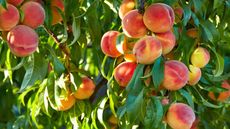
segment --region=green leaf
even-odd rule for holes
[[[154,127],[157,128],[158,128],[163,118],[164,114],[163,107],[160,100],[158,99],[160,98],[154,97],[153,96],[152,101],[154,101],[154,105],[155,115],[155,119],[153,123]]]
[[[183,18],[182,22],[184,26],[186,26],[191,17],[192,12],[191,9],[187,6],[186,5],[183,9],[184,11]]]
[[[7,6],[6,0],[0,0],[0,7],[2,5],[6,10]]]
[[[137,96],[130,94],[128,96],[126,103],[126,110],[128,118],[131,123],[133,123],[137,120],[141,121],[139,120],[141,120],[141,116],[143,115],[143,110],[144,98],[143,93],[144,95],[144,89],[143,89],[139,92],[138,96]]]
[[[103,126],[104,128],[108,128],[103,119],[103,113],[105,109],[106,103],[108,100],[108,99],[106,96],[100,103],[98,108],[97,111],[97,116],[99,121]]]
[[[159,90],[158,89],[164,78],[164,59],[161,57],[159,57],[155,62],[152,69],[151,73],[152,75],[152,79],[154,84],[155,90]]]
[[[33,54],[28,60],[28,61],[24,66],[24,67],[26,71],[25,75],[22,82],[21,87],[19,91],[19,92],[23,92],[28,86],[32,86],[35,82],[39,80],[43,80],[45,77],[47,73],[48,65],[48,61],[45,60],[42,56],[42,55],[37,54]]]
[[[216,66],[214,71],[212,72],[214,72],[214,76],[217,77],[221,75],[224,71],[224,59],[220,54],[216,52],[214,48],[210,48],[214,54],[215,56],[215,60]]]
[[[72,29],[74,38],[70,45],[67,46],[69,46],[74,45],[72,44],[76,43],[79,38],[81,33],[80,28],[80,19],[76,18],[74,14],[73,16],[73,18]]]
[[[64,74],[65,68],[62,62],[55,56],[53,58],[54,71],[59,75],[61,75],[63,72]]]
[[[122,33],[118,35],[116,39],[116,47],[119,52],[123,52],[123,44],[125,37],[124,33]]]
[[[193,109],[194,109],[194,105],[192,97],[186,90],[182,89],[179,90],[179,91],[182,96],[186,99],[188,103],[192,108]]]

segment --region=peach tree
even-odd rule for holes
[[[230,15],[230,0],[105,0],[0,0],[0,128],[6,129],[49,128],[65,129],[78,128],[86,129],[117,128],[176,129],[228,129],[230,125]]]

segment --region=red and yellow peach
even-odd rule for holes
[[[61,14],[57,11],[60,10],[63,12],[64,12],[64,4],[63,0],[52,0],[51,3],[51,8],[52,16],[52,20],[51,24],[54,25],[62,21],[63,20]]]
[[[74,106],[72,105],[74,105],[76,100],[75,99],[74,95],[69,92],[68,93],[66,97],[60,97],[59,99],[61,106],[60,104],[57,108],[58,111],[64,111],[68,110]]]
[[[169,32],[161,33],[156,34],[157,39],[160,40],[160,41],[162,45],[162,53],[163,55],[167,54],[173,49],[176,44],[176,39],[174,33],[171,31],[167,31]]]
[[[173,103],[175,104],[171,104],[168,110],[166,117],[167,122],[170,127],[174,129],[189,129],[191,128],[193,123],[195,120],[195,115],[193,109],[187,105],[183,103]]]
[[[6,10],[3,6],[0,5],[0,31],[9,31],[18,24],[18,23],[20,19],[20,17],[18,9],[14,6],[10,4],[9,5],[8,3],[7,8]]]
[[[210,55],[207,49],[202,47],[199,47],[195,49],[191,56],[191,59],[190,60],[193,66],[195,66],[201,68],[205,67],[208,63],[210,59]]]
[[[169,6],[165,4],[161,3],[155,3],[151,5],[145,10],[145,12],[143,18],[144,23],[147,28],[153,32],[158,33],[164,33],[171,30],[173,26],[175,17],[173,9]]]
[[[74,94],[74,96],[78,99],[82,100],[83,99],[87,99],[94,93],[95,87],[96,87],[94,83],[91,79],[87,77],[83,77],[82,80],[82,82],[79,87]]]
[[[172,90],[178,90],[185,86],[189,78],[189,71],[185,64],[179,61],[173,60],[169,60],[171,61],[166,61],[165,63],[164,74],[164,78],[162,84],[162,85],[165,89]]]
[[[125,34],[127,36],[131,38],[140,38],[146,35],[147,34],[147,30],[145,26],[143,21],[143,17],[142,14],[139,13],[138,10],[133,10],[129,12],[124,16],[124,18],[122,20],[122,25],[123,31]]]
[[[135,1],[133,0],[123,0],[119,9],[119,16],[122,20],[125,15],[126,14],[130,11],[134,9],[135,5]]]
[[[7,0],[7,3],[9,3],[15,6],[19,6],[24,0]]]
[[[117,38],[120,33],[117,31],[109,31],[107,32],[103,35],[103,36],[101,40],[101,49],[104,54],[111,57],[115,57],[113,58],[120,56],[121,54],[117,49],[116,44],[116,40]]]
[[[157,58],[161,56],[162,52],[162,46],[160,41],[156,38],[152,36],[147,36],[142,38],[136,42],[133,49],[133,53],[135,56],[138,63],[145,64],[152,64]]]
[[[24,15],[24,17],[22,21],[22,24],[26,25],[34,29],[43,24],[45,19],[45,11],[42,6],[38,3],[36,2],[31,1],[24,3],[21,7],[21,9]]]
[[[189,71],[190,69],[189,74],[189,78],[188,83],[189,85],[193,85],[197,84],[201,77],[201,72],[200,68],[196,67],[192,65],[189,65]]]
[[[114,70],[114,77],[118,84],[123,87],[126,87],[130,81],[132,77],[137,66],[137,64],[133,62],[123,62],[117,66]]]
[[[15,27],[10,31],[8,32],[7,37],[7,41],[11,51],[14,55],[21,57],[24,57],[29,55],[33,53],[37,49],[39,40],[38,37],[37,33],[31,28],[27,26],[23,25],[19,25]]]

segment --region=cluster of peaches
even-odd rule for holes
[[[7,41],[8,45],[10,49],[13,54],[20,57],[24,57],[29,55],[35,52],[38,46],[39,40],[39,38],[37,34],[34,29],[35,29],[44,23],[45,17],[45,11],[41,4],[43,2],[40,0],[26,0],[28,1],[20,0],[7,0],[7,6],[5,9],[1,4],[0,7],[0,31],[2,31],[2,38]],[[60,15],[58,12],[58,8],[59,8],[64,11],[64,5],[62,0],[52,0],[51,2],[51,6],[53,17],[52,24],[56,24],[62,20]]]
[[[60,111],[65,111],[71,109],[74,105],[76,101],[76,99],[81,100],[87,99],[91,97],[90,96],[94,93],[95,88],[95,84],[94,84],[93,80],[87,77],[82,77],[81,80],[82,81],[79,87],[76,91],[77,92],[72,92],[68,91],[67,94],[63,95],[64,96],[59,97],[60,104],[57,105],[57,107],[53,107],[55,110]]]
[[[156,59],[162,55],[166,57],[173,49],[176,45],[176,39],[174,34],[172,30],[174,24],[175,16],[173,9],[169,6],[163,3],[154,3],[146,8],[143,14],[136,9],[135,8],[135,0],[123,0],[119,10],[119,15],[122,21],[122,26],[123,32],[125,36],[124,40],[120,46],[117,43],[117,38],[121,33],[117,31],[109,31],[104,34],[101,40],[101,49],[103,53],[107,56],[114,58],[118,57],[123,56],[125,61],[119,64],[114,70],[114,77],[118,84],[123,87],[126,87],[130,81],[133,75],[138,63],[142,64],[147,65],[153,64]],[[201,72],[200,68],[205,67],[208,63],[210,59],[210,55],[207,49],[201,47],[197,47],[194,51],[191,56],[190,60],[191,64],[188,69],[186,65],[180,61],[176,60],[169,60],[165,61],[164,68],[164,77],[163,81],[160,86],[160,89],[166,89],[172,91],[178,90],[184,87],[186,84],[193,85],[197,84],[201,77]],[[170,107],[166,116],[167,122],[173,129],[190,129],[192,125],[195,120],[195,115],[192,109],[188,105],[181,103],[173,103]],[[150,81],[145,81],[145,85],[149,85]],[[148,72],[151,70],[147,68]]]

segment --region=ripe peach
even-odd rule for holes
[[[133,0],[123,0],[119,9],[119,17],[122,19],[124,16],[126,14],[130,11],[134,9],[135,5],[135,1]]]
[[[131,38],[140,38],[146,35],[147,34],[147,30],[143,22],[143,18],[142,14],[139,13],[138,10],[133,10],[129,12],[124,16],[124,17],[122,21],[122,25],[123,31],[125,34],[126,35]]]
[[[58,11],[59,8],[63,13],[64,11],[64,4],[63,0],[52,0],[51,3],[52,18],[52,23],[50,24],[54,25],[62,21],[63,20],[61,15]]]
[[[94,92],[95,88],[96,87],[94,83],[91,79],[87,77],[83,77],[82,80],[82,82],[77,90],[74,94],[74,96],[78,99],[82,99],[80,100],[85,99],[86,99],[90,97]]]
[[[66,97],[61,97],[59,98],[61,105],[57,107],[57,110],[60,111],[64,111],[68,110],[74,106],[72,105],[74,105],[76,100],[75,99],[74,95],[69,92]]]
[[[160,41],[162,45],[162,54],[164,55],[169,53],[174,47],[176,43],[176,39],[174,33],[171,31],[167,31],[169,32],[161,33],[156,34],[157,39],[160,40]]]
[[[186,33],[187,35],[188,36],[192,38],[197,38],[198,36],[198,30],[195,28],[190,28],[192,29],[188,29]]]
[[[24,0],[7,0],[7,3],[9,3],[15,6],[19,6]]]
[[[157,58],[161,56],[162,52],[162,46],[160,42],[157,38],[151,36],[147,36],[145,37],[144,37],[137,41],[135,45],[134,44],[133,52],[136,58],[138,63],[145,64],[152,64]]]
[[[206,49],[202,47],[199,47],[195,49],[191,56],[191,59],[190,60],[193,66],[195,66],[201,68],[205,67],[205,65],[207,65],[210,59],[210,55],[207,49]]]
[[[7,8],[6,10],[3,6],[0,5],[0,31],[8,31],[10,30],[17,25],[20,19],[19,11],[18,11],[16,7],[10,4],[9,5],[8,3]]]
[[[123,87],[127,86],[132,77],[137,66],[137,64],[133,62],[123,62],[117,66],[114,70],[114,77],[118,84]]]
[[[208,94],[211,99],[219,101],[223,101],[227,100],[230,96],[230,85],[227,80],[223,81],[221,86],[224,88],[228,89],[229,90],[219,93],[219,96],[216,97],[213,92],[211,92]]]
[[[162,84],[162,86],[169,90],[178,90],[185,86],[187,82],[189,77],[189,73],[188,69],[185,64],[179,61],[174,60],[170,60],[165,62],[164,77]]]
[[[201,77],[201,72],[200,68],[196,67],[192,65],[189,65],[189,71],[190,69],[189,74],[189,78],[188,83],[189,85],[193,85],[197,84]]]
[[[176,129],[189,129],[191,128],[193,123],[195,120],[195,115],[192,108],[187,105],[183,103],[173,103],[175,104],[171,104],[166,115],[167,122],[171,128]]]
[[[101,48],[103,53],[108,56],[113,57],[117,57],[121,55],[121,53],[117,50],[116,45],[116,41],[117,37],[120,33],[117,31],[109,31],[107,32],[103,35],[103,36],[101,40]]]
[[[27,56],[31,54],[37,49],[39,40],[38,37],[37,33],[31,28],[27,26],[23,25],[19,25],[15,27],[10,31],[8,32],[7,37],[7,41],[11,51],[14,55],[21,57],[23,57]]]
[[[173,26],[175,17],[174,14],[173,9],[169,6],[165,4],[161,3],[155,3],[151,5],[145,10],[145,12],[143,18],[144,23],[147,28],[153,32],[158,33],[163,33],[169,31],[170,31]]]
[[[21,9],[24,14],[24,18],[22,22],[22,24],[26,25],[34,29],[43,24],[45,19],[45,12],[43,8],[39,3],[31,1],[24,3],[21,7]]]

